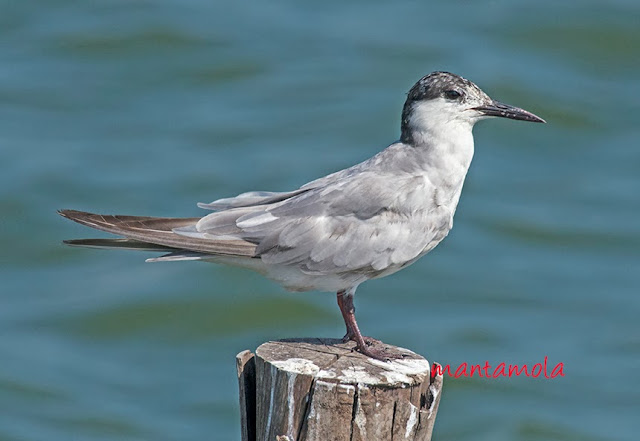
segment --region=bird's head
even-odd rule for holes
[[[409,91],[404,106],[402,116],[402,141],[411,144],[415,142],[415,135],[419,133],[429,136],[448,130],[470,130],[477,121],[491,117],[501,117],[519,120],[545,123],[543,119],[523,109],[498,102],[492,99],[471,81],[454,74],[446,72],[433,72],[419,80]]]

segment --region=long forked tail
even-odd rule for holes
[[[196,224],[199,218],[169,218],[134,216],[103,215],[73,210],[58,210],[59,215],[86,226],[125,237],[127,239],[85,239],[65,241],[68,245],[108,248],[120,248],[156,251],[186,250],[209,254],[249,257],[255,257],[256,244],[239,239],[203,239],[184,236],[174,233],[172,229]]]

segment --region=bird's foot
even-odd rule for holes
[[[365,345],[362,347],[359,343],[354,349],[366,356],[374,359],[387,362],[396,359],[403,359],[408,355],[388,350],[383,347],[381,347],[383,343],[378,340],[373,339],[364,337],[368,340],[365,340]]]
[[[365,336],[361,336],[366,346],[372,346],[376,345],[383,344],[381,341],[370,337]],[[352,341],[358,343],[358,339],[356,335],[354,334],[348,333],[342,338],[342,342],[345,343]]]
[[[360,336],[361,342],[357,335],[348,332],[342,339],[343,344],[353,340],[357,346],[353,349],[364,355],[377,360],[385,361],[389,361],[393,359],[403,359],[406,355],[384,349],[382,341],[370,337]]]

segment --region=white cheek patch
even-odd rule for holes
[[[459,105],[448,101],[442,98],[437,98],[431,100],[419,102],[414,105],[409,122],[409,126],[415,130],[423,130],[427,128],[434,127],[447,123],[459,117],[460,113]]]
[[[474,118],[472,113],[466,112],[463,104],[446,100],[442,98],[437,98],[431,100],[415,103],[408,121],[409,130],[413,133],[415,141],[419,143],[441,144],[458,146],[465,145],[474,145],[471,133],[472,128],[477,119]]]

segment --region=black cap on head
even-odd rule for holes
[[[407,103],[433,99],[441,97],[450,99],[455,98],[454,94],[447,95],[448,92],[456,92],[463,98],[469,91],[478,92],[473,95],[480,96],[485,95],[474,83],[458,75],[447,72],[437,71],[429,74],[420,79],[410,90],[407,95]]]

